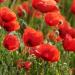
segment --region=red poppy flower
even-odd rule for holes
[[[74,51],[75,53],[75,38],[73,38],[69,35],[67,34],[65,38],[64,37],[63,46],[66,51]]]
[[[9,32],[14,31],[19,29],[20,27],[19,23],[16,21],[12,21],[4,23],[4,26],[3,26],[5,30]]]
[[[2,21],[3,23],[1,16],[0,18],[0,26],[2,26]]]
[[[37,55],[35,53],[35,56],[39,56],[41,58],[47,61],[49,61],[54,62],[59,61],[60,55],[59,51],[58,50],[55,46],[47,44],[43,44],[41,45],[35,50],[37,54]]]
[[[71,27],[69,23],[66,21],[64,21],[62,25],[59,26],[59,34],[61,38],[64,38],[66,35],[67,34],[71,35],[74,39],[75,37],[75,29]]]
[[[56,2],[60,2],[60,0],[55,0]]]
[[[73,0],[71,7],[71,11],[74,15],[75,13],[75,0]]]
[[[31,12],[28,2],[25,2],[17,8],[18,12],[18,14],[20,17],[23,16],[23,12],[25,11],[29,16],[31,13]]]
[[[7,22],[12,21],[17,19],[16,14],[13,12],[7,7],[4,7],[0,8],[0,16],[4,22]]]
[[[38,11],[34,11],[33,14],[33,18],[41,19],[40,18],[42,17],[42,13]]]
[[[32,63],[28,61],[27,61],[23,63],[23,69],[24,67],[27,71],[30,70]]]
[[[32,55],[34,55],[38,58],[42,57],[41,56],[37,49],[38,46],[34,47],[32,47],[30,51],[29,49],[29,54]]]
[[[47,25],[51,26],[55,26],[61,24],[63,22],[64,18],[60,13],[61,12],[55,11],[57,12],[52,12],[46,13],[45,17],[45,21],[47,24]]]
[[[16,61],[16,64],[19,70],[20,69],[23,67],[23,63],[24,63],[23,59],[20,59]]]
[[[43,34],[39,31],[37,31],[31,28],[26,28],[23,35],[23,40],[25,45],[31,47],[36,46],[42,43],[43,41]]]
[[[61,42],[62,40],[63,39],[54,32],[49,32],[48,36],[50,40],[53,40],[55,42]]]
[[[20,45],[20,43],[17,37],[17,36],[9,34],[4,38],[3,45],[4,47],[10,51],[14,51],[18,49]]]
[[[6,0],[0,0],[0,3],[4,2]]]
[[[20,27],[19,23],[15,20],[17,20],[16,14],[10,10],[10,9],[6,7],[2,7],[0,10],[0,24],[5,30],[10,32],[13,31],[18,30]]]
[[[51,40],[55,41],[56,36],[55,32],[49,32],[48,34],[48,38]]]
[[[32,6],[36,9],[43,13],[51,12],[54,11],[58,10],[58,8],[56,2],[53,0],[32,0]]]
[[[62,39],[59,35],[56,39],[56,42],[61,42],[62,40]]]
[[[68,22],[66,21],[64,21],[62,25],[59,26],[59,34],[61,38],[64,38],[66,35],[67,33],[68,35],[69,31],[71,28]]]

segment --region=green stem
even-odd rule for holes
[[[15,5],[17,0],[11,0],[11,4],[10,8],[11,8]]]

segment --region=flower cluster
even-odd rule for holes
[[[18,24],[16,14],[7,7],[4,7],[0,8],[0,24],[5,30],[9,32],[18,30],[20,27],[19,22]]]
[[[17,14],[17,16],[15,12],[14,12],[8,7],[1,7],[0,10],[0,27],[6,31],[6,36],[2,39],[4,39],[3,41],[3,45],[8,51],[12,52],[17,50],[21,50],[18,48],[20,48],[20,44],[23,44],[25,49],[26,48],[27,48],[28,56],[32,56],[33,55],[38,59],[46,61],[53,63],[54,62],[58,62],[60,60],[61,56],[60,57],[61,53],[57,46],[55,45],[59,42],[61,42],[63,47],[65,51],[70,51],[75,52],[75,28],[73,28],[66,18],[62,14],[60,11],[61,11],[59,5],[58,7],[58,3],[62,0],[32,0],[30,1],[25,1],[20,5],[16,6],[17,8],[16,10]],[[32,64],[33,63],[29,61],[25,61],[20,59],[21,60],[18,60],[16,64],[17,64],[18,69],[19,69],[23,68],[27,70],[27,71],[31,69],[30,68]],[[39,24],[38,27],[33,27],[33,22],[35,18],[40,19],[40,18],[42,19]],[[75,0],[73,0],[70,8],[70,12],[74,14],[75,14]],[[45,33],[44,35],[43,30],[44,32],[43,27],[44,25],[47,25],[51,30],[48,30],[46,35]],[[17,35],[12,33],[16,31],[17,31],[16,34],[18,31],[18,35],[21,35],[19,36],[15,36]],[[1,3],[5,0],[0,0],[0,4]],[[17,17],[18,14],[18,19]],[[25,29],[23,30],[20,29]],[[23,33],[20,32],[22,31]],[[18,54],[20,53],[19,51]],[[53,43],[54,41],[54,45]],[[26,15],[28,16],[25,16]],[[44,21],[44,24],[43,23]],[[46,31],[46,28],[45,29]]]

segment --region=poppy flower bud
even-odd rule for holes
[[[20,42],[17,37],[17,36],[11,34],[7,34],[9,35],[6,35],[3,41],[3,46],[9,51],[15,51],[19,48],[20,44]]]

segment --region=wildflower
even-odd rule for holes
[[[19,29],[20,27],[19,23],[16,21],[12,21],[4,23],[4,26],[3,26],[5,30],[9,32],[14,31]]]
[[[23,68],[27,70],[27,71],[30,70],[32,63],[28,61],[27,61],[23,63]]]
[[[67,34],[64,39],[63,42],[63,46],[66,52],[67,51],[75,51],[75,38],[73,38],[68,34]]]
[[[51,12],[54,11],[58,10],[58,8],[56,2],[53,0],[32,0],[32,6],[36,9],[43,13]]]
[[[19,23],[15,20],[17,20],[16,14],[8,8],[6,7],[2,7],[0,10],[0,24],[5,30],[10,32],[13,31],[18,30],[20,27]]]
[[[60,0],[55,0],[56,2],[60,2]]]
[[[23,40],[25,45],[31,47],[39,45],[43,42],[43,34],[39,31],[37,31],[31,28],[26,28],[23,35]]]
[[[16,14],[7,7],[3,7],[1,8],[0,9],[0,16],[3,21],[6,22],[12,21],[17,19]]]
[[[61,38],[65,38],[66,34],[72,35],[71,36],[71,37],[75,38],[75,29],[71,27],[69,23],[66,21],[64,21],[62,25],[59,26],[59,34]]]
[[[71,10],[71,11],[74,15],[75,13],[75,0],[73,0],[72,3],[71,8],[70,6]]]
[[[60,53],[56,47],[52,45],[46,44],[42,44],[36,49],[34,50],[36,51],[35,55],[36,57],[38,54],[39,57],[47,61],[54,62],[55,62],[59,61],[60,57]],[[36,54],[37,52],[37,55]]]
[[[2,3],[6,0],[0,0],[0,3]]]
[[[34,11],[33,13],[33,17],[39,19],[42,17],[42,13],[38,11]]]
[[[45,18],[45,22],[48,24],[46,25],[53,26],[54,26],[62,24],[64,20],[64,17],[59,13],[61,12],[55,11],[57,12],[52,12],[46,13]]]
[[[31,13],[31,12],[28,2],[25,2],[17,8],[18,12],[18,14],[20,17],[23,16],[24,10],[29,16]]]
[[[7,34],[4,39],[3,42],[3,46],[9,51],[15,51],[19,48],[20,44],[19,40],[18,40],[17,36],[11,34]]]
[[[23,67],[23,63],[24,63],[23,59],[20,59],[16,61],[17,68],[20,69]]]

